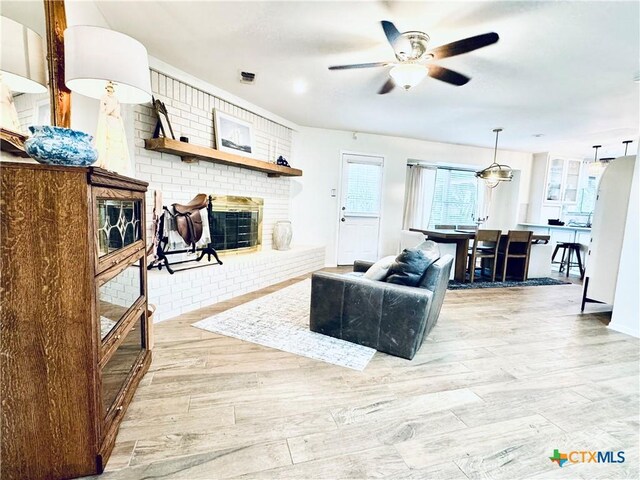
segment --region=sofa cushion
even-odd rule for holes
[[[394,262],[396,257],[393,255],[384,257],[376,262],[365,272],[364,277],[371,280],[383,281],[388,275],[389,270],[391,266]]]
[[[405,249],[396,258],[390,269],[386,282],[391,283],[409,286],[417,286],[428,267],[437,259],[423,250],[415,249]]]

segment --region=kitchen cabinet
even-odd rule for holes
[[[547,205],[569,205],[577,203],[582,165],[582,161],[578,159],[572,159],[549,155],[547,162],[547,167],[545,181],[544,199],[543,203]]]

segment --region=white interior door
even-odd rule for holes
[[[338,235],[338,250],[337,261],[338,265],[351,265],[356,260],[363,260],[374,261],[378,259],[378,253],[380,226],[380,218],[382,199],[382,187],[383,157],[350,154],[342,154],[342,177],[340,210],[338,220],[339,224]]]

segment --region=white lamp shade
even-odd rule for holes
[[[407,90],[415,86],[423,80],[427,74],[427,70],[424,65],[407,63],[408,64],[400,64],[393,67],[389,72],[391,77],[393,78],[395,82]]]
[[[15,92],[32,93],[45,93],[47,89],[44,43],[42,37],[32,30],[9,18],[0,16],[1,41],[0,69],[2,73],[2,82],[11,90]]]
[[[65,82],[67,87],[74,92],[93,98],[101,98],[105,93],[105,88],[109,82],[113,82],[116,96],[121,103],[141,104],[151,101],[150,73],[147,50],[140,42],[126,35],[105,28],[90,26],[71,26],[64,31],[65,55]]]

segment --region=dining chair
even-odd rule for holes
[[[528,271],[533,231],[525,230],[509,230],[506,239],[502,239],[499,243],[498,250],[498,254],[502,267],[502,281],[504,282],[506,278],[507,268],[509,260],[516,259],[522,260],[523,264],[522,275],[522,281],[526,280]]]
[[[478,230],[476,234],[474,243],[470,248],[468,254],[468,267],[470,278],[470,283],[474,282],[476,263],[479,258],[481,261],[481,273],[484,268],[485,262],[491,260],[491,282],[495,281],[496,272],[498,260],[498,246],[501,235],[501,230]]]

